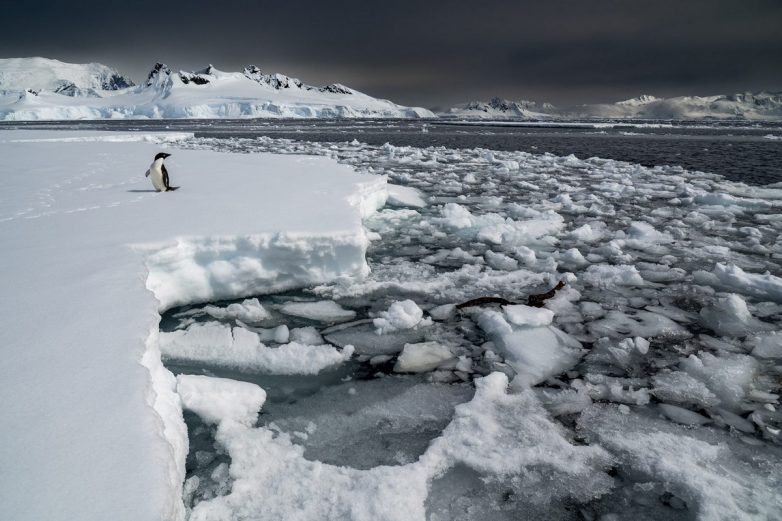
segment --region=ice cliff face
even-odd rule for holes
[[[175,71],[163,63],[156,63],[143,84],[136,86],[113,69],[99,64],[75,65],[40,58],[0,60],[0,120],[53,120],[123,118],[294,118],[414,118],[435,116],[429,111],[422,108],[400,106],[386,100],[377,99],[339,84],[320,87],[306,85],[299,80],[279,73],[266,73],[253,65],[244,68],[243,72],[224,72],[211,65],[196,71]]]

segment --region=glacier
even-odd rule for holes
[[[382,99],[377,99],[340,84],[315,87],[281,74],[267,74],[251,64],[241,72],[224,72],[210,65],[199,71],[172,71],[166,64],[156,63],[143,84],[135,85],[112,69],[100,64],[70,64],[42,58],[16,58],[0,60],[0,120],[16,121],[47,120],[119,119],[291,118],[421,118],[434,117],[429,110],[418,107],[404,107]]]

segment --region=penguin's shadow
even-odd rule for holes
[[[157,191],[153,189],[145,189],[147,190],[139,189],[130,189],[132,190],[127,190],[128,193],[156,193]]]

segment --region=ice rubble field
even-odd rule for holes
[[[781,186],[753,187],[674,167],[649,168],[608,160],[472,150],[310,143],[267,138],[177,141],[169,170],[183,189],[173,194],[126,192],[147,187],[142,174],[157,146],[83,134],[65,143],[61,133],[0,133],[0,147],[14,168],[2,178],[3,271],[14,298],[4,301],[10,357],[3,368],[6,426],[1,459],[12,464],[0,504],[16,518],[108,518],[440,520],[505,519],[782,519],[782,417],[778,411],[782,352]],[[567,284],[541,308],[527,306],[527,296],[547,292],[560,280]],[[457,303],[489,295],[512,303],[456,308]],[[358,176],[332,161],[298,154],[329,156],[367,175]],[[188,424],[189,452],[179,407]]]
[[[370,275],[363,279],[345,278],[305,290],[204,307],[185,307],[167,316],[160,339],[164,361],[176,370],[256,382],[269,394],[256,424],[231,417],[190,419],[192,445],[184,496],[190,519],[782,519],[782,479],[779,400],[782,349],[781,186],[753,187],[674,167],[649,168],[608,160],[470,150],[312,143],[260,138],[192,141],[182,146],[248,152],[304,153],[331,156],[368,174],[383,174],[407,190],[394,189],[385,208],[368,218]],[[294,340],[324,349],[353,350],[351,361],[321,358],[284,369],[264,361],[264,353]],[[541,309],[525,306],[527,295],[549,291],[560,279],[568,284]],[[503,297],[514,304],[456,309],[455,304],[486,295]]]

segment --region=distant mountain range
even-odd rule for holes
[[[607,119],[656,119],[679,120],[730,119],[757,120],[782,120],[782,92],[760,92],[728,95],[702,96],[685,96],[669,98],[659,98],[649,95],[643,95],[636,98],[609,104],[592,104],[562,109],[547,103],[540,104],[532,101],[511,101],[495,98],[487,102],[471,102],[439,113],[440,117],[475,119],[524,119],[529,120],[594,118]]]
[[[0,120],[56,120],[138,118],[408,118],[432,118],[436,115],[425,108],[401,106],[387,100],[377,99],[338,83],[324,86],[311,86],[283,74],[265,72],[252,64],[240,72],[223,72],[210,65],[199,71],[175,71],[163,63],[156,63],[143,83],[138,85],[112,68],[98,63],[72,64],[44,58],[0,58]],[[691,120],[717,119],[782,120],[782,91],[726,95],[662,98],[646,95],[616,103],[583,105],[566,108],[530,101],[510,101],[495,97],[487,102],[471,102],[437,113],[441,118],[521,120],[582,119],[646,119]]]
[[[243,72],[223,72],[210,65],[199,71],[174,71],[165,64],[157,62],[142,85],[137,85],[111,68],[101,64],[70,64],[43,58],[0,59],[0,120],[61,120],[119,118],[277,118],[281,117],[306,118],[409,118],[434,117],[433,113],[424,108],[400,106],[387,100],[377,99],[340,84],[318,87],[306,85],[297,79],[280,74],[265,73],[255,66],[246,66]]]

